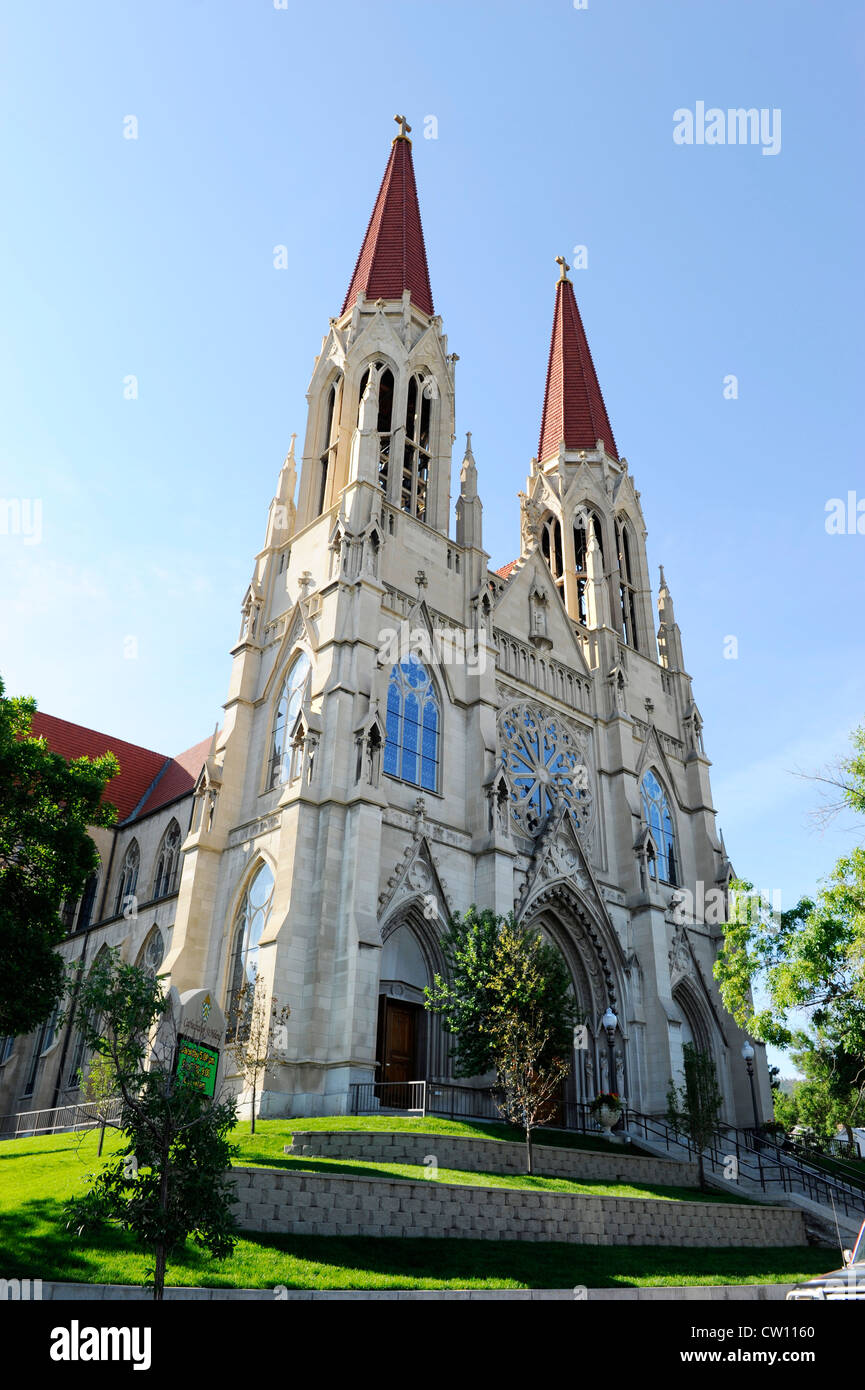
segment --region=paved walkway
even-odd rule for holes
[[[250,1300],[274,1302],[324,1300],[416,1300],[597,1301],[783,1301],[791,1284],[756,1284],[752,1285],[653,1286],[610,1289],[491,1290],[309,1290],[284,1288],[236,1289],[192,1287],[170,1287],[165,1290],[166,1300]],[[41,1289],[42,1299],[56,1301],[114,1300],[121,1301],[151,1300],[151,1294],[140,1286],[51,1282],[45,1281]]]

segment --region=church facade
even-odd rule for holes
[[[712,976],[731,868],[716,826],[701,723],[663,570],[655,619],[641,497],[614,437],[565,263],[560,257],[538,450],[520,500],[521,554],[496,570],[485,553],[477,467],[468,436],[451,527],[456,362],[433,304],[407,125],[401,121],[345,300],[315,360],[301,457],[292,445],[281,471],[245,597],[221,730],[173,759],[38,715],[35,728],[62,752],[117,750],[122,766],[119,825],[96,833],[102,868],[80,903],[67,905],[66,956],[89,965],[106,945],[156,971],[181,992],[207,986],[230,1014],[232,997],[254,970],[290,1014],[286,1047],[260,1098],[262,1115],[334,1114],[346,1109],[353,1084],[449,1078],[448,1038],[423,1008],[423,988],[445,969],[440,940],[450,914],[476,904],[536,925],[559,947],[570,972],[584,1028],[566,1091],[574,1101],[615,1089],[638,1111],[662,1113],[687,1040],[713,1053],[728,1123],[753,1123],[740,1029],[724,1011]],[[78,1100],[84,1051],[73,1017],[65,1027],[0,1043],[0,1110],[6,1112]],[[761,1113],[772,1116],[765,1056],[757,1049],[756,1075]]]

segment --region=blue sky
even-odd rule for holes
[[[862,101],[865,13],[861,5],[732,0],[719,4],[546,0],[541,3],[296,3],[59,3],[6,5],[2,21],[4,294],[0,327],[0,496],[42,501],[42,538],[0,534],[0,669],[11,693],[32,693],[45,710],[173,754],[208,734],[221,712],[242,597],[290,432],[304,430],[306,384],[329,317],[339,311],[401,110],[415,126],[414,151],[433,291],[458,362],[458,431],[471,429],[485,505],[485,542],[497,566],[518,553],[518,500],[537,440],[556,273],[553,256],[586,245],[589,265],[572,276],[616,437],[642,492],[652,568],[664,563],[702,713],[720,823],[737,870],[792,904],[856,839],[850,820],[821,835],[809,818],[818,790],[800,777],[842,751],[865,706],[861,624],[865,535],[825,533],[826,501],[865,489],[862,455]],[[697,105],[781,110],[781,148],[674,144],[674,111]],[[273,269],[273,247],[288,247],[289,269]],[[138,118],[138,140],[122,138],[126,116]],[[138,377],[138,400],[123,399],[126,376]],[[723,398],[727,375],[738,377],[738,400]],[[436,117],[437,139],[424,139],[424,117]],[[737,637],[738,658],[724,659],[727,637]]]

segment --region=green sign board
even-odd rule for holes
[[[175,1068],[176,1074],[190,1080],[210,1098],[214,1096],[219,1061],[219,1050],[180,1033],[178,1039],[177,1058]]]

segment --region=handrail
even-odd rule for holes
[[[107,1103],[101,1102],[70,1103],[64,1106],[12,1113],[0,1116],[0,1139],[30,1137],[62,1131],[93,1128],[104,1122],[112,1124],[119,1116],[120,1102],[116,1100]]]
[[[751,1131],[726,1126],[715,1129],[702,1154],[712,1169],[724,1170],[735,1157],[738,1174],[758,1183],[762,1191],[779,1185],[784,1193],[799,1190],[815,1202],[828,1206],[832,1203],[860,1219],[865,1212],[865,1192],[846,1183],[836,1181],[769,1146],[774,1156],[768,1159],[764,1138]],[[671,1133],[675,1143],[687,1145],[689,1155],[697,1150],[681,1131],[677,1132],[665,1117],[644,1115],[630,1111],[626,1113],[628,1127],[642,1129],[647,1139],[650,1127],[654,1135],[662,1135],[669,1150]]]

